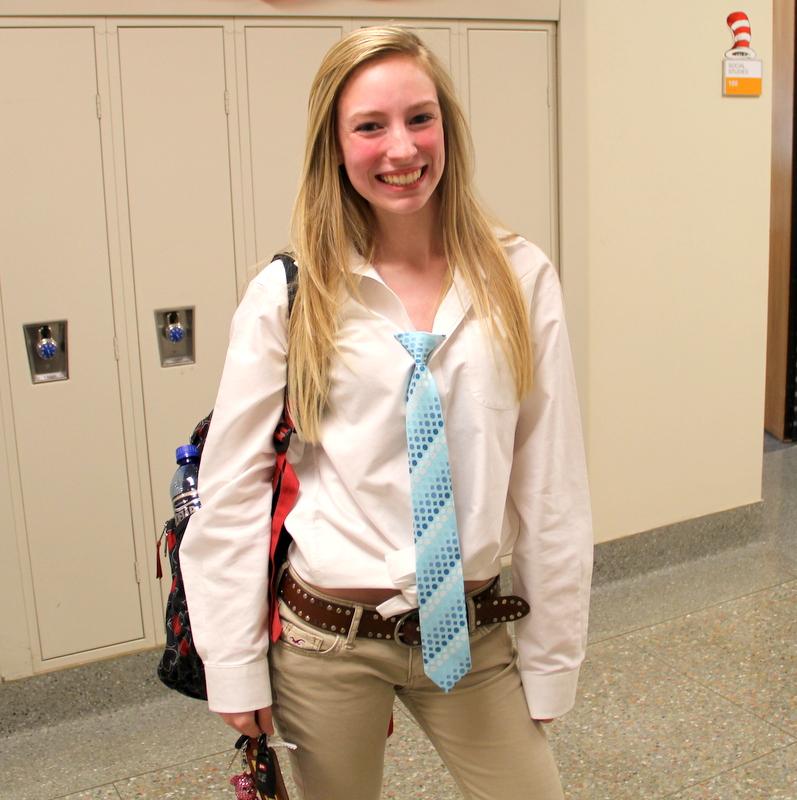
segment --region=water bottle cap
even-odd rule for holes
[[[197,447],[191,444],[177,447],[176,454],[176,460],[178,463],[193,458],[199,458],[199,451]]]

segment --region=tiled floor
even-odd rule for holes
[[[594,590],[589,652],[583,669],[577,708],[548,728],[569,800],[654,800],[797,800],[797,447],[771,449],[765,454],[764,535],[742,547],[642,576],[603,585]],[[233,797],[228,768],[234,736],[198,703],[167,692],[151,677],[156,655],[151,653],[0,686],[0,800],[183,798],[198,800]],[[404,800],[454,800],[461,796],[414,722],[397,705],[395,734],[388,742],[383,797]]]

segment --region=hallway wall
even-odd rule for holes
[[[724,19],[734,8],[718,0],[697,4],[681,0],[663,6],[624,0],[584,3],[586,173],[582,188],[586,195],[586,310],[575,325],[582,351],[581,376],[586,383],[584,414],[587,432],[597,540],[603,541],[760,500],[767,295],[771,129],[771,4],[758,0],[743,4],[752,24],[752,46],[764,63],[764,86],[761,98],[723,98],[720,62],[733,41]],[[571,231],[564,216],[562,235],[564,253]],[[567,258],[562,265],[565,288],[570,291]],[[568,32],[563,24],[561,34],[566,49]],[[561,193],[576,189],[574,180]]]

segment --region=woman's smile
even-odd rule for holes
[[[394,172],[387,174],[377,175],[377,179],[392,186],[407,187],[413,187],[419,183],[421,178],[425,173],[427,168],[424,166],[415,169],[398,172]]]

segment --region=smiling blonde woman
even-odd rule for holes
[[[413,32],[397,27],[359,29],[336,44],[325,57],[311,89],[305,162],[291,230],[300,279],[290,320],[284,271],[279,261],[266,266],[252,282],[234,318],[230,346],[199,477],[203,508],[193,516],[181,555],[197,648],[205,661],[209,706],[236,730],[252,735],[277,728],[299,747],[292,756],[295,779],[305,800],[376,800],[380,794],[386,731],[396,696],[425,730],[467,798],[555,800],[563,793],[542,725],[572,708],[585,647],[592,545],[588,487],[571,358],[556,271],[542,252],[523,238],[499,233],[474,200],[469,130],[446,72]],[[285,386],[298,433],[290,455],[302,489],[285,525],[293,538],[285,571],[279,576],[282,637],[269,648],[267,625],[269,478],[275,459],[270,437],[282,409]],[[506,554],[512,554],[512,594],[502,594],[498,576]],[[517,649],[506,628],[507,621],[515,622]]]

